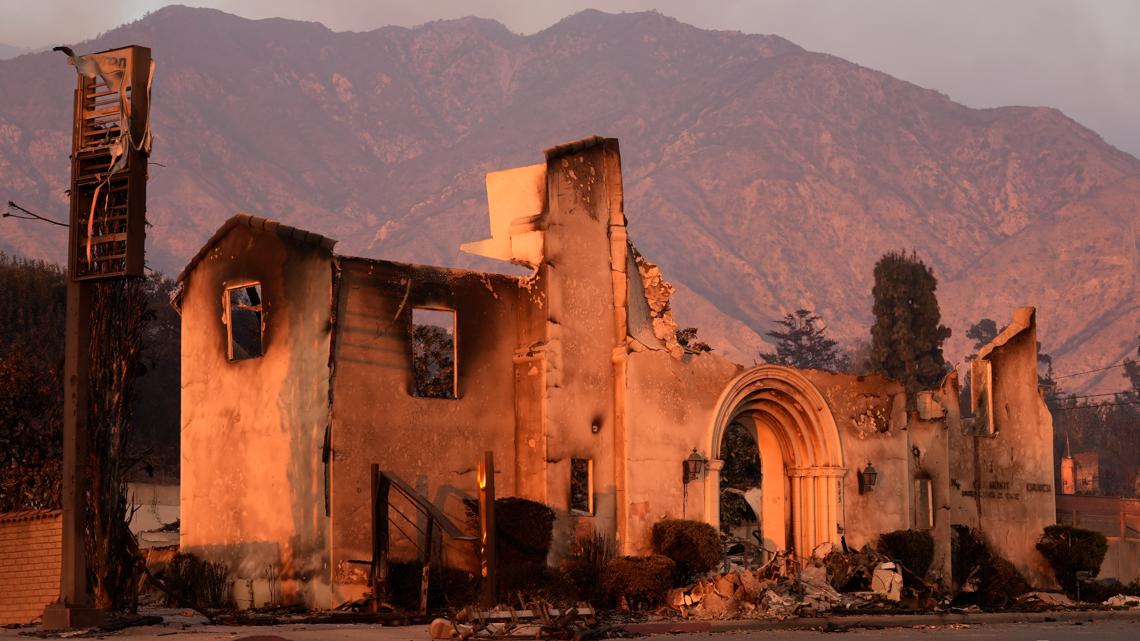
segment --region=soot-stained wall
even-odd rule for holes
[[[521,292],[518,278],[361,259],[338,258],[339,272],[331,440],[332,560],[338,599],[354,598],[364,592],[367,566],[349,563],[351,559],[371,559],[370,465],[374,463],[411,483],[462,528],[468,519],[463,500],[477,497],[476,467],[488,449],[496,456],[496,486],[499,496],[515,495],[515,379],[514,352],[520,340],[516,309]],[[423,398],[414,396],[410,323],[414,307],[455,310],[457,399]],[[476,568],[473,543],[444,541],[444,563],[453,567]],[[392,551],[395,559],[414,559],[415,545],[393,530]],[[416,512],[399,503],[394,506],[415,520]],[[398,524],[411,533],[415,529],[402,521]]]
[[[329,345],[331,336],[332,258],[330,250],[280,237],[273,229],[253,229],[267,221],[246,217],[223,233],[182,279],[181,506],[181,549],[229,566],[235,580],[235,597],[242,606],[263,604],[273,596],[284,602],[328,604],[328,520],[325,515],[321,451],[328,418]],[[226,287],[254,282],[261,284],[264,320],[263,357],[229,362],[222,300]]]

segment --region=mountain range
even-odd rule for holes
[[[149,189],[148,264],[174,274],[224,220],[238,210],[264,215],[338,239],[339,253],[487,269],[489,263],[457,253],[459,243],[488,237],[483,176],[487,171],[538,162],[545,147],[596,133],[621,139],[626,203],[632,239],[677,287],[673,314],[718,350],[743,363],[753,363],[774,320],[799,307],[813,308],[827,321],[830,333],[850,347],[870,335],[872,265],[886,250],[913,249],[934,269],[944,321],[955,332],[946,347],[947,361],[958,361],[971,350],[965,328],[985,316],[1004,324],[1016,305],[1037,305],[1042,344],[1059,375],[1108,366],[1133,353],[1140,327],[1137,236],[1140,218],[1140,162],[1055,109],[1040,107],[968,108],[939,93],[773,36],[703,30],[655,13],[579,12],[532,36],[515,34],[496,21],[468,18],[362,32],[334,32],[319,24],[278,19],[248,20],[214,10],[170,6],[74,47],[82,53],[131,44],[151,46],[157,65],[153,103],[154,154]],[[0,196],[59,220],[65,216],[73,71],[59,54],[45,51],[0,63]],[[58,227],[0,220],[0,251],[61,260],[67,251]],[[1112,391],[1124,386],[1117,367],[1060,381],[1071,391]]]

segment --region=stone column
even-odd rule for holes
[[[839,543],[839,535],[838,531],[840,507],[839,503],[840,499],[840,489],[839,485],[841,482],[840,470],[837,468],[828,468],[826,477],[824,479],[826,486],[825,490],[827,498],[827,504],[828,508],[827,513],[827,540],[832,543],[838,545]]]
[[[791,545],[794,549],[796,554],[802,556],[803,540],[803,496],[801,483],[802,477],[798,469],[794,468],[788,470],[791,492],[792,537]]]
[[[704,520],[719,531],[720,525],[720,477],[725,461],[718,459],[709,460],[707,465],[706,482],[704,486],[705,492],[705,511]]]

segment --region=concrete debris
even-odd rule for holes
[[[1110,607],[1136,609],[1140,608],[1140,597],[1121,594],[1119,594],[1104,601],[1103,604]]]
[[[474,638],[527,639],[578,640],[603,636],[606,630],[597,627],[594,608],[587,606],[572,607],[560,610],[543,601],[539,600],[522,609],[500,606],[490,610],[481,610],[471,607],[456,612],[452,619],[438,618],[432,621],[429,627],[430,638],[438,641],[453,639],[464,641]]]
[[[739,618],[780,620],[800,616],[807,616],[836,609],[865,608],[883,600],[872,592],[844,594],[833,588],[828,575],[828,568],[819,562],[807,566],[797,572],[788,573],[780,559],[774,561],[759,569],[737,569],[723,574],[705,578],[685,587],[673,589],[669,594],[666,601],[669,608],[685,618],[700,619],[718,619]]]
[[[819,545],[813,550],[812,557],[814,559],[824,559],[837,550],[836,546],[830,542],[824,542]]]
[[[457,628],[449,620],[441,618],[436,618],[431,623],[429,627],[430,637],[436,640],[450,639],[458,635]]]
[[[903,583],[903,578],[895,563],[885,562],[877,565],[872,576],[871,587],[873,592],[895,603],[901,600]]]
[[[1076,605],[1069,597],[1062,593],[1034,591],[1020,595],[1016,599],[1017,604],[1039,604],[1054,607],[1073,607]]]

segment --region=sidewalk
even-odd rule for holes
[[[824,616],[773,621],[756,620],[686,621],[628,624],[621,627],[627,632],[644,635],[806,630],[837,631],[849,629],[906,628],[918,626],[980,625],[1017,623],[1114,622],[1140,624],[1140,609],[1107,611],[1101,610],[1037,612],[1002,612],[998,613]],[[115,632],[92,631],[88,633],[69,632],[65,638],[101,638],[139,641],[429,641],[428,625],[398,627],[369,624],[292,624],[272,626],[232,626],[210,625],[200,616],[186,617],[176,610],[158,612],[165,620],[162,625],[129,628]],[[0,640],[26,640],[39,637],[39,627],[27,627],[15,629],[0,629]]]
[[[1140,609],[1126,610],[1072,610],[1041,612],[1006,612],[958,614],[954,613],[894,614],[870,614],[841,616],[829,615],[814,617],[785,619],[781,621],[740,619],[719,621],[685,621],[630,624],[623,626],[626,631],[647,635],[704,632],[708,633],[777,630],[807,630],[814,629],[831,631],[853,628],[889,628],[923,626],[940,626],[956,624],[981,625],[987,624],[1095,621],[1126,621],[1140,623]]]

